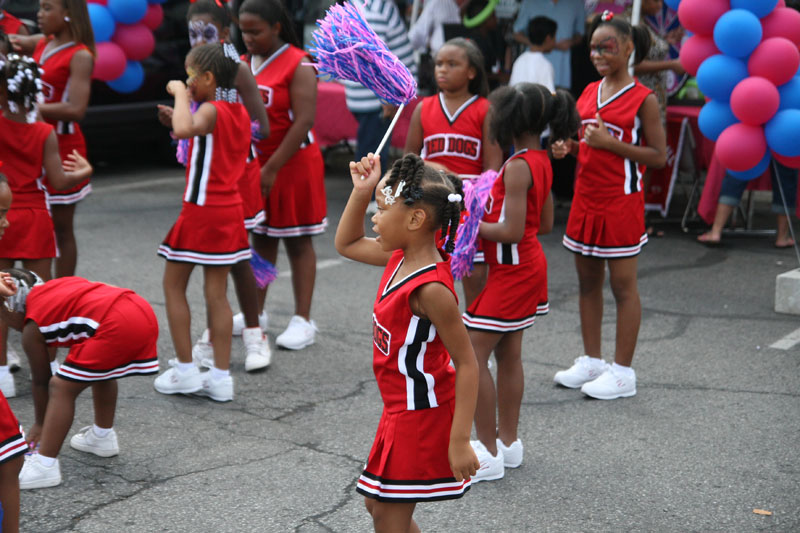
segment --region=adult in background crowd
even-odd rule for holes
[[[583,0],[523,0],[513,27],[515,40],[527,47],[531,46],[527,33],[529,22],[537,16],[546,16],[556,21],[557,27],[555,49],[546,55],[547,59],[554,65],[556,87],[571,90],[572,84],[570,63],[571,59],[570,49],[580,42],[584,34],[586,14]]]
[[[434,59],[438,50],[446,40],[444,36],[444,24],[460,24],[461,19],[459,5],[456,0],[425,0],[420,14],[409,30],[408,35],[412,48],[419,53],[419,65],[418,88],[423,95],[435,92],[436,84],[434,78]]]

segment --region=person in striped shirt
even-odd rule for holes
[[[344,81],[347,106],[359,124],[356,145],[356,161],[360,159],[376,149],[385,133],[396,110],[395,106],[381,102],[371,90],[356,82]],[[405,25],[393,0],[368,0],[364,3],[358,1],[348,0],[357,6],[366,20],[381,40],[385,42],[391,52],[397,56],[409,69],[414,77],[418,72]],[[386,144],[380,155],[381,161],[388,162],[390,142]]]

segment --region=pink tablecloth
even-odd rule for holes
[[[346,105],[344,87],[338,82],[318,82],[317,106],[314,129],[319,144],[323,147],[334,145],[344,141],[355,142],[358,124]],[[391,145],[403,149],[410,122],[411,115],[419,100],[417,99],[405,106],[404,110],[393,131]]]

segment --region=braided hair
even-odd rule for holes
[[[190,50],[187,59],[194,63],[201,72],[211,72],[214,76],[217,87],[217,100],[236,101],[235,81],[239,67],[239,58],[231,45],[220,43],[208,43],[194,47]]]
[[[432,210],[434,226],[441,228],[441,234],[448,236],[444,247],[446,252],[451,253],[454,248],[457,229],[464,206],[463,198],[464,194],[461,179],[453,174],[438,170],[426,165],[420,157],[414,154],[408,154],[395,162],[386,181],[386,185],[393,189],[402,181],[404,185],[399,194],[404,198],[404,203],[409,206],[421,204],[428,207]]]
[[[30,123],[36,121],[36,104],[43,102],[41,75],[42,71],[36,62],[30,57],[13,53],[6,56],[5,61],[0,57],[0,78],[6,86],[6,92],[8,109],[13,113],[27,112],[26,120]]]

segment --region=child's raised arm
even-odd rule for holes
[[[335,237],[335,244],[337,251],[343,256],[361,262],[378,266],[386,266],[391,256],[391,252],[385,251],[374,238],[366,238],[364,230],[364,216],[374,190],[381,178],[380,157],[371,153],[358,162],[350,162],[349,166],[353,185],[353,190],[346,205],[338,226]]]
[[[174,136],[182,140],[210,133],[214,130],[216,119],[216,109],[213,105],[206,103],[202,104],[193,115],[191,111],[189,93],[184,83],[179,80],[171,80],[167,86],[167,92],[175,97],[175,102],[172,117],[172,125]]]
[[[62,162],[59,154],[57,137],[54,131],[51,131],[45,142],[44,149],[43,166],[49,182],[55,189],[60,190],[68,189],[78,184],[92,175],[93,169],[86,159],[84,158],[75,150],[68,156],[71,158],[66,161]]]
[[[454,295],[449,289],[440,283],[428,283],[419,287],[411,296],[409,303],[413,312],[430,320],[435,327],[454,364],[456,370],[455,389],[455,407],[451,428],[448,455],[451,469],[456,480],[460,481],[475,474],[480,465],[469,441],[477,400],[479,374],[477,360]]]

